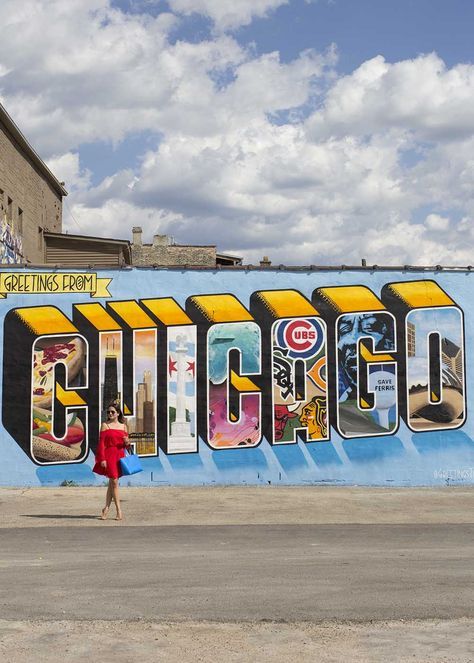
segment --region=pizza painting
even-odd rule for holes
[[[67,366],[70,384],[76,378],[80,370],[83,359],[83,341],[79,338],[75,338],[71,340],[65,339],[63,343],[56,338],[53,344],[42,347],[41,340],[36,343],[33,359],[34,365],[33,377],[34,381],[33,390],[33,402],[40,407],[49,407],[51,404],[54,379],[54,367],[59,360]]]
[[[32,456],[40,463],[72,461],[79,459],[82,454],[85,437],[85,428],[79,412],[68,408],[66,418],[66,428],[65,435],[59,439],[54,433],[53,426],[53,391],[55,376],[55,368],[60,362],[66,366],[69,387],[77,387],[84,386],[84,370],[86,359],[85,343],[81,338],[61,337],[48,337],[40,339],[35,343],[33,358],[33,374],[32,397],[33,405],[32,428]]]

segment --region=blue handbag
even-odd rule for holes
[[[137,454],[128,452],[125,449],[125,456],[120,459],[120,467],[123,475],[130,475],[138,473],[142,471],[143,469],[141,465],[139,457]]]

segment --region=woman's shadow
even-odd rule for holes
[[[21,514],[21,517],[29,518],[46,519],[91,519],[95,520],[100,516],[88,514],[77,515],[61,514]]]

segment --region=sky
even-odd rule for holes
[[[218,251],[242,256],[245,263],[257,263],[265,254],[274,264],[301,265],[369,264],[468,265],[473,262],[474,214],[474,57],[473,51],[474,3],[465,0],[24,0],[0,0],[0,101],[69,193],[63,204],[63,226],[69,233],[130,239],[132,226],[142,226],[145,241],[151,242],[154,234],[167,234],[180,244],[217,244]]]

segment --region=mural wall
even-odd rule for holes
[[[473,275],[469,272],[436,273],[347,271],[250,271],[137,270],[56,272],[0,270],[2,410],[0,485],[100,484],[104,480],[91,472],[98,433],[107,406],[113,399],[121,402],[136,451],[143,458],[144,473],[122,480],[133,485],[257,483],[270,484],[308,484],[427,485],[445,483],[474,483],[474,436],[467,409],[472,359],[469,295]]]

